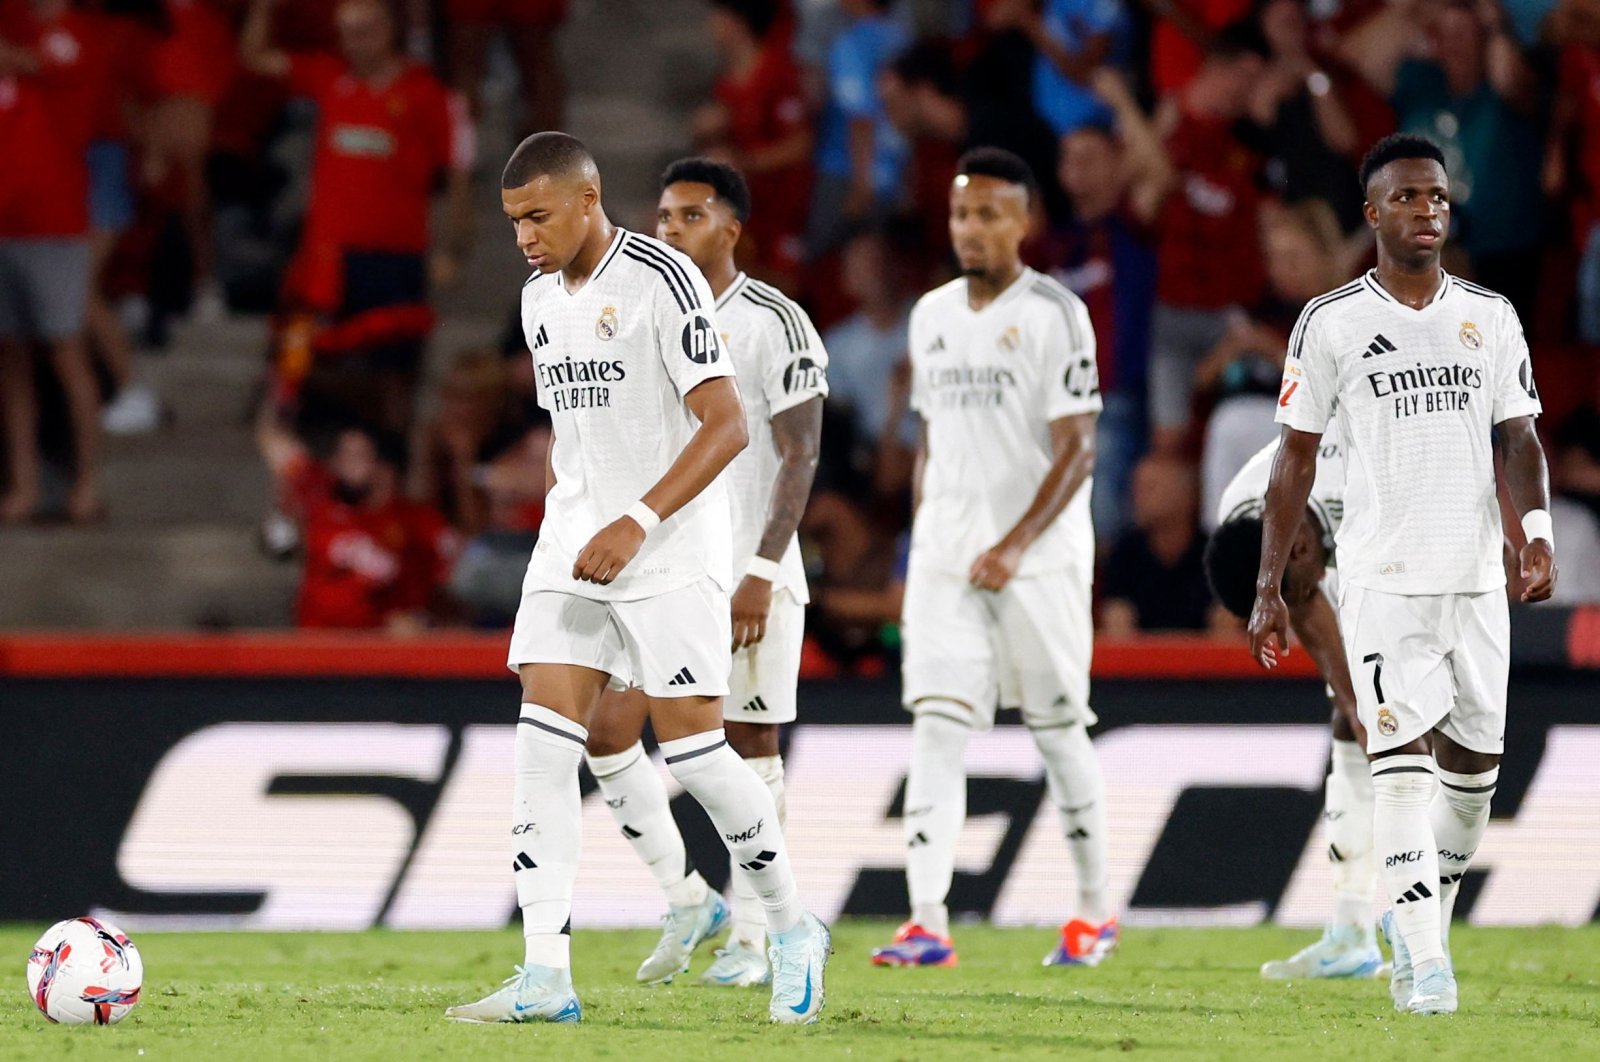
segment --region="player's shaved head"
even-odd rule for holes
[[[517,189],[528,185],[542,176],[561,182],[592,182],[598,189],[599,183],[598,169],[587,147],[579,139],[558,131],[546,131],[531,135],[522,141],[512,153],[503,171],[502,189]]]

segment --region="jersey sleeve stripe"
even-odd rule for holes
[[[764,299],[751,290],[746,290],[742,296],[745,300],[769,310],[775,315],[782,326],[788,348],[791,353],[797,353],[809,345],[805,341],[803,332],[797,336],[791,319],[780,306]]]
[[[636,255],[630,250],[626,250],[622,253],[627,257],[659,273],[666,283],[674,298],[681,313],[688,313],[689,309],[671,274],[664,267],[641,255]]]
[[[679,263],[659,248],[652,246],[643,240],[631,240],[628,249],[631,255],[637,258],[641,255],[667,270],[678,288],[682,293],[682,302],[687,304],[683,312],[699,308],[699,301],[690,278]]]
[[[1470,293],[1497,300],[1511,305],[1510,300],[1504,295],[1471,282],[1466,281],[1456,277],[1450,277],[1454,282]]]
[[[1313,315],[1327,305],[1360,292],[1362,281],[1358,280],[1312,300],[1303,310],[1292,332],[1289,348],[1291,359],[1299,360],[1303,351],[1304,333],[1307,325]]]
[[[1075,352],[1084,348],[1083,334],[1078,321],[1073,297],[1063,291],[1056,291],[1044,282],[1035,282],[1031,289],[1036,293],[1055,303],[1061,310],[1066,320],[1069,338]]]
[[[804,314],[796,304],[783,293],[770,285],[752,280],[749,285],[750,290],[763,297],[772,305],[784,314],[788,323],[792,325],[800,349],[809,349],[809,337],[804,322]]]

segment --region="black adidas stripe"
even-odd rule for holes
[[[809,332],[806,326],[808,319],[796,303],[780,290],[763,282],[751,280],[746,284],[746,291],[754,293],[767,299],[777,308],[783,311],[792,323],[801,350],[809,349]]]
[[[671,765],[708,754],[727,745],[727,741],[725,739],[702,748],[675,756],[665,758],[666,764]]]
[[[1472,794],[1493,793],[1496,788],[1496,784],[1491,784],[1483,786],[1471,787],[1465,787],[1452,784],[1441,780],[1440,784],[1455,791]]]
[[[1069,338],[1074,351],[1081,350],[1084,346],[1082,332],[1078,323],[1072,298],[1067,292],[1056,290],[1042,278],[1033,283],[1030,290],[1056,303],[1062,311],[1067,323]]]
[[[685,313],[700,306],[693,284],[684,268],[665,251],[639,238],[631,238],[623,251],[631,257],[666,270],[670,274],[669,283],[675,285],[675,294],[681,293],[680,305],[684,307]]]
[[[1502,294],[1477,284],[1459,278],[1451,277],[1453,281],[1469,292],[1496,299],[1510,304],[1510,300]]]
[[[1319,310],[1332,303],[1359,293],[1362,289],[1360,281],[1354,281],[1325,295],[1312,300],[1303,310],[1295,326],[1291,340],[1292,358],[1298,360],[1302,355],[1305,330],[1312,316]]]
[[[522,717],[517,721],[522,725],[528,725],[562,737],[574,742],[581,746],[585,744],[584,739],[551,725],[526,717]]]
[[[783,327],[790,352],[797,353],[810,347],[805,331],[791,309],[781,303],[769,294],[758,292],[753,284],[748,286],[741,294],[744,299],[754,304],[771,310],[778,318]]]
[[[1397,773],[1432,773],[1431,769],[1425,766],[1409,765],[1386,768],[1386,769],[1372,772],[1374,777],[1382,776]]]
[[[664,267],[641,255],[634,254],[631,249],[625,249],[622,253],[627,257],[638,262],[659,273],[668,286],[681,313],[689,313],[689,308],[684,299],[672,276]]]

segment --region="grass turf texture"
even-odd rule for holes
[[[0,954],[13,956],[11,988],[0,997],[0,1059],[315,1059],[504,1059],[556,1052],[555,1058],[669,1059],[862,1057],[880,1059],[1048,1057],[1088,1051],[1151,1058],[1408,1058],[1442,1053],[1544,1059],[1600,1058],[1600,926],[1578,929],[1454,929],[1452,943],[1461,975],[1463,1013],[1426,1020],[1393,1013],[1385,981],[1273,983],[1259,979],[1258,964],[1309,943],[1313,935],[1269,927],[1244,930],[1131,930],[1118,954],[1097,970],[1043,969],[1038,962],[1052,942],[1049,931],[961,927],[956,935],[963,962],[954,969],[892,970],[871,968],[867,954],[893,931],[888,923],[854,922],[836,926],[822,1023],[805,1029],[767,1025],[767,990],[706,990],[692,980],[711,960],[707,947],[680,983],[653,990],[633,984],[633,970],[655,941],[653,932],[580,932],[574,941],[585,1020],[581,1026],[471,1026],[446,1022],[443,1008],[487,994],[521,954],[520,937],[507,933],[138,934],[148,973],[143,1000],[129,1018],[114,1028],[50,1026],[27,998],[22,968],[40,926],[0,928]]]

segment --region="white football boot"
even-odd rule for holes
[[[772,994],[768,1012],[774,1023],[807,1024],[816,1022],[824,1005],[824,974],[831,951],[831,934],[821,921],[809,912],[803,915],[801,923],[787,933],[782,941],[773,935],[769,954],[772,970]]]
[[[526,965],[515,967],[517,974],[503,982],[505,986],[478,1002],[448,1008],[444,1016],[455,1021],[469,1023],[530,1022],[575,1023],[581,1021],[581,1006],[573,988],[570,969]]]
[[[694,951],[704,942],[717,934],[729,921],[730,911],[720,894],[708,889],[705,901],[697,906],[671,907],[664,917],[662,933],[655,948],[637,970],[636,979],[641,983],[653,985],[666,984],[688,969]]]

